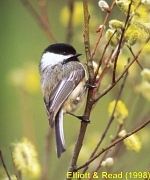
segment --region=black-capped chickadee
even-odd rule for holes
[[[73,46],[63,43],[56,43],[58,44],[53,44],[47,47],[42,55],[39,67],[41,78],[41,84],[44,100],[45,105],[47,112],[49,123],[52,128],[55,127],[56,143],[57,152],[57,156],[60,157],[62,153],[66,150],[64,135],[63,130],[63,113],[70,113],[74,112],[78,108],[79,108],[82,103],[86,93],[86,85],[87,77],[85,69],[81,63],[80,63],[78,58],[81,54],[77,53]]]

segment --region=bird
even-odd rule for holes
[[[80,108],[83,103],[87,90],[86,83],[87,85],[87,75],[86,71],[84,67],[80,62],[78,57],[82,55],[81,53],[77,53],[75,49],[72,45],[64,43],[57,43],[49,45],[42,54],[40,61],[39,68],[41,79],[41,86],[43,97],[44,102],[50,126],[55,129],[56,149],[57,155],[60,159],[62,152],[66,151],[66,147],[64,135],[63,124],[63,120],[64,114],[70,114],[82,120],[82,116],[77,116],[73,114],[76,110]]]

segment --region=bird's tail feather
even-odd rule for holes
[[[66,149],[65,141],[64,137],[63,126],[63,113],[62,109],[57,113],[55,121],[55,127],[56,143],[56,144],[57,153],[58,159],[61,155]]]

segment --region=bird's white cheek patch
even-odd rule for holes
[[[69,58],[74,55],[64,55],[58,54],[47,52],[45,53],[44,53],[41,59],[41,65],[43,69],[47,67],[48,66],[52,66],[61,62],[64,62],[62,61]]]

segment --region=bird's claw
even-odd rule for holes
[[[89,123],[90,123],[90,119],[89,119],[85,116],[78,116],[71,113],[68,113],[71,115],[75,117],[84,122]]]

